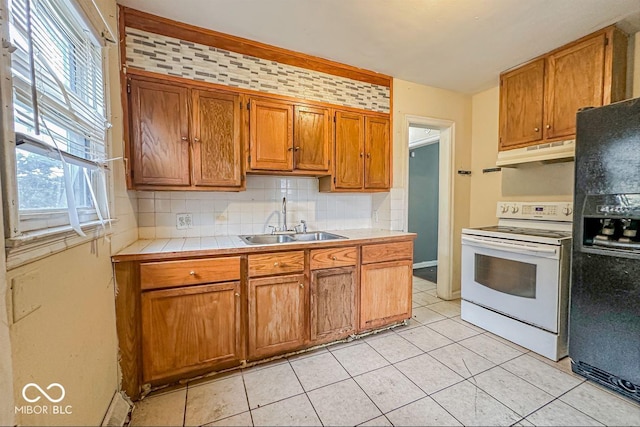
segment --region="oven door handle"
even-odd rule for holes
[[[475,239],[470,237],[462,236],[462,242],[472,243],[475,246],[490,248],[508,249],[512,252],[523,253],[541,253],[556,254],[558,249],[553,248],[525,247],[511,244],[507,244],[496,242],[490,242],[485,240]]]

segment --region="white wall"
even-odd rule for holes
[[[271,232],[269,226],[282,226],[283,218],[281,214],[283,197],[287,198],[287,224],[289,228],[299,224],[300,220],[305,220],[309,230],[334,230],[371,227],[372,207],[371,195],[364,193],[340,194],[318,193],[318,178],[255,176],[247,176],[247,190],[239,193],[221,192],[186,192],[138,191],[138,205],[139,237],[144,238],[197,237],[219,235],[258,234]],[[180,231],[176,227],[176,213],[191,213],[193,218],[193,228]]]

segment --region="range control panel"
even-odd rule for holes
[[[573,202],[498,202],[496,214],[497,218],[524,219],[546,220],[553,221],[572,221],[573,209]]]

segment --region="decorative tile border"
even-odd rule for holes
[[[287,96],[380,112],[388,113],[390,105],[390,88],[293,66],[173,38],[127,27],[126,32],[126,62],[128,67],[228,86]]]

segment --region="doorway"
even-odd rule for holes
[[[438,220],[439,164],[439,150],[440,130],[421,125],[413,125],[409,125],[409,170],[408,193],[408,231],[418,234],[414,244],[414,275],[437,284]]]
[[[412,159],[417,159],[420,153],[416,152],[415,157],[410,157],[412,151],[420,149],[420,145],[426,146],[435,145],[435,135],[437,135],[437,183],[431,182],[438,188],[437,193],[431,195],[428,203],[431,209],[436,210],[435,222],[437,231],[434,231],[433,213],[428,232],[421,232],[436,241],[436,253],[435,258],[431,252],[418,253],[416,268],[422,266],[418,262],[435,263],[437,267],[437,274],[432,278],[436,280],[438,297],[448,300],[459,298],[459,291],[454,293],[452,287],[453,251],[453,175],[454,171],[453,160],[453,152],[455,133],[455,123],[451,121],[419,116],[405,115],[403,134],[405,159],[404,168],[406,172],[405,179],[405,218],[404,229],[411,231],[421,219],[411,220],[411,226],[409,218],[410,205],[414,204],[412,192],[425,193],[415,182],[411,189],[410,176]],[[415,138],[411,138],[411,128],[418,128],[413,131]],[[436,146],[424,151],[436,151]],[[418,230],[418,239],[422,239],[420,230]],[[431,129],[430,136],[424,129]],[[418,137],[422,131],[422,138]],[[436,160],[431,158],[432,162]]]

